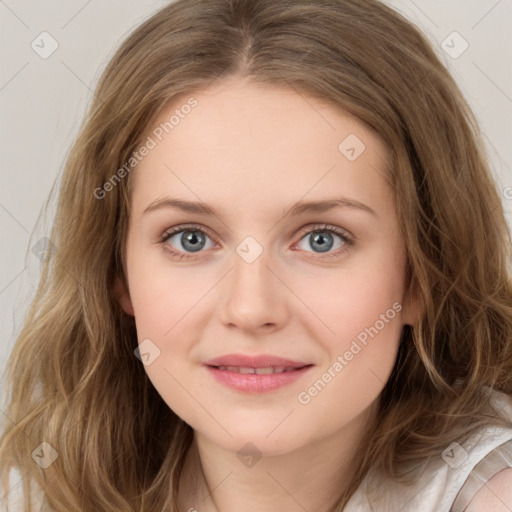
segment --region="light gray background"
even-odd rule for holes
[[[135,27],[166,2],[153,0],[79,0],[34,2],[27,0],[0,0],[0,43],[2,62],[0,73],[1,160],[0,216],[1,234],[0,299],[1,309],[0,372],[4,367],[37,281],[40,261],[29,251],[32,245],[49,232],[51,226],[42,224],[32,236],[40,211],[54,181],[59,174],[102,70],[122,39]],[[512,105],[512,76],[510,51],[512,47],[512,0],[390,0],[390,4],[418,25],[434,43],[439,53],[452,72],[477,116],[483,131],[496,178],[503,192],[502,197],[510,225],[512,225],[512,188],[511,151]],[[60,46],[48,59],[42,59],[30,45],[44,31],[50,33]],[[445,39],[455,52],[461,49],[462,39],[449,35],[457,31],[470,47],[455,59],[444,51],[442,43]]]

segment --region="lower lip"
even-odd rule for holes
[[[312,365],[295,370],[286,372],[271,374],[243,374],[236,372],[225,370],[220,370],[216,367],[206,366],[208,370],[217,381],[235,390],[253,393],[262,393],[275,390],[293,382],[299,379],[307,373],[312,367]]]

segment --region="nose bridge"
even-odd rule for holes
[[[228,278],[227,291],[223,305],[223,318],[226,323],[235,324],[244,328],[256,328],[263,325],[280,323],[284,307],[282,293],[277,289],[280,285],[279,281],[270,269],[271,263],[268,257],[271,251],[263,246],[252,237],[247,237],[236,247],[232,262],[232,270]]]

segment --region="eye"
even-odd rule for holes
[[[340,228],[334,226],[322,224],[306,228],[301,233],[302,237],[298,244],[299,248],[308,252],[304,245],[309,245],[313,248],[315,253],[321,255],[325,253],[327,255],[322,257],[331,257],[338,256],[347,251],[356,243],[350,234]],[[205,229],[197,225],[190,226],[177,226],[166,231],[158,241],[170,253],[173,258],[180,260],[194,257],[193,253],[201,252],[204,249],[212,248],[213,243],[211,238]],[[211,243],[208,247],[208,239]]]
[[[309,227],[305,234],[297,245],[303,250],[308,250],[303,247],[308,245],[313,248],[315,253],[320,254],[328,253],[326,257],[332,257],[337,256],[349,250],[355,243],[353,238],[345,231],[337,227],[323,224],[312,227],[314,228]],[[337,237],[338,243],[335,242]]]
[[[164,245],[167,250],[175,257],[179,259],[186,259],[194,256],[186,253],[189,252],[193,253],[212,247],[205,247],[205,240],[210,238],[206,231],[202,228],[198,226],[178,226],[165,232],[159,242]],[[178,246],[176,249],[171,243],[172,242]]]

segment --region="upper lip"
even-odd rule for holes
[[[310,363],[295,361],[271,355],[262,355],[250,356],[238,354],[228,354],[205,362],[204,364],[208,366],[227,366],[251,368],[285,367],[292,367],[299,368],[309,365]]]

